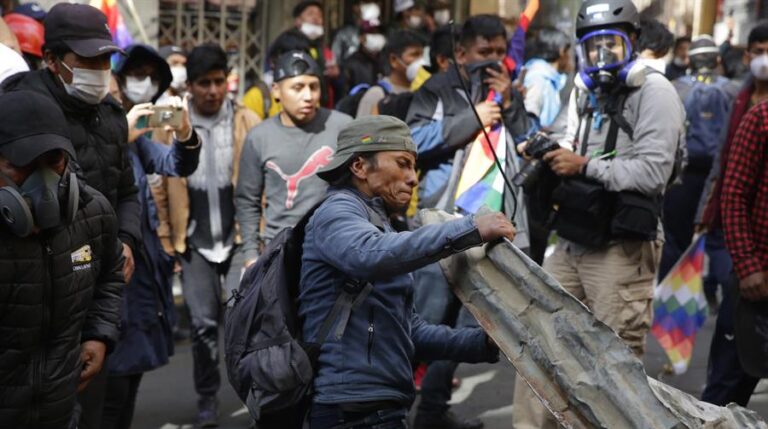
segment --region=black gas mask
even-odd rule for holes
[[[7,184],[0,188],[0,219],[10,230],[14,234],[20,237],[25,237],[31,234],[34,227],[44,230],[71,223],[77,213],[79,201],[79,186],[76,174],[67,169],[62,177],[50,168],[44,166],[35,170],[19,187],[7,176],[0,174]]]

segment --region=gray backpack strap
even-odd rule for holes
[[[317,343],[321,344],[325,342],[337,318],[339,318],[339,322],[336,329],[335,334],[336,340],[340,340],[347,326],[352,310],[358,307],[369,295],[373,288],[369,282],[362,285],[358,283],[354,283],[350,281],[345,284],[335,302],[331,310],[324,320],[319,331],[316,339]]]
[[[336,320],[339,319],[334,335],[337,341],[341,339],[351,316],[352,310],[360,306],[372,291],[373,287],[370,282],[363,283],[359,281],[347,280],[341,290],[331,310],[324,320],[317,335],[316,342],[320,344],[324,343],[327,339]],[[366,210],[371,223],[382,231],[385,231],[384,221],[381,215],[368,205],[357,195],[352,192],[344,191],[354,196],[362,203]]]

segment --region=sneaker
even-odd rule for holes
[[[421,414],[417,415],[414,422],[414,429],[481,429],[484,427],[484,423],[479,419],[470,419],[464,420],[457,416],[451,411],[447,411],[446,413],[436,418],[431,416],[428,417]]]
[[[202,428],[214,428],[219,426],[218,421],[218,402],[216,396],[201,396],[198,400],[198,420],[197,427]]]

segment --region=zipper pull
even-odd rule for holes
[[[46,252],[48,256],[52,256],[53,254],[53,252],[51,248],[49,243],[46,242],[45,245]]]

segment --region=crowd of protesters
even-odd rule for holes
[[[293,8],[291,27],[269,43],[263,73],[238,97],[229,85],[231,71],[226,51],[214,43],[191,47],[134,45],[122,48],[113,43],[105,14],[90,6],[60,2],[47,11],[30,2],[4,14],[0,29],[0,306],[0,428],[130,428],[142,375],[171,362],[175,339],[182,336],[172,284],[179,273],[191,337],[198,427],[217,427],[221,368],[220,347],[226,300],[244,290],[239,281],[283,229],[306,223],[297,305],[304,338],[319,343],[308,420],[310,428],[404,428],[416,393],[422,395],[413,420],[417,429],[480,429],[484,422],[449,410],[458,362],[497,362],[499,350],[453,293],[437,260],[504,237],[529,255],[642,358],[653,315],[654,286],[670,272],[694,239],[704,233],[709,266],[703,284],[711,315],[717,316],[702,400],[719,405],[748,405],[768,357],[736,345],[741,337],[768,344],[768,128],[768,23],[751,27],[746,46],[716,44],[710,35],[676,38],[662,22],[641,17],[630,0],[585,0],[575,21],[575,35],[535,23],[540,0],[530,0],[517,20],[477,14],[454,26],[450,0],[395,0],[393,17],[385,17],[378,0],[356,0],[351,21],[327,35],[322,1],[302,1]],[[495,140],[494,157],[503,176],[480,175],[499,185],[493,214],[478,215],[463,198],[462,184],[485,128]],[[556,422],[523,379],[514,383],[514,428],[557,428]],[[325,320],[335,309],[339,286],[352,279],[366,284],[331,338]],[[438,226],[423,226],[417,209],[436,207],[460,218]],[[253,415],[255,427],[271,427],[270,416]]]

